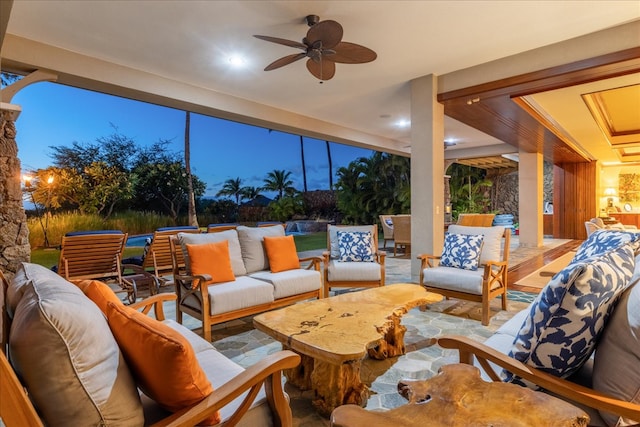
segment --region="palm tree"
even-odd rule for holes
[[[332,163],[332,159],[330,147],[330,144],[328,140],[325,141],[326,145],[328,161],[329,179],[329,189],[332,190],[333,188],[333,184]]]
[[[185,123],[185,137],[184,142],[185,146],[184,150],[185,162],[185,166],[187,178],[188,196],[188,224],[192,226],[198,226],[197,213],[196,215],[195,196],[193,186],[193,182],[190,161],[190,112],[186,110]]]
[[[304,136],[300,135],[300,142],[301,156],[301,160],[303,176],[303,187],[305,194],[308,190],[307,185],[306,168],[304,152],[304,144],[303,137]]]
[[[295,188],[293,186],[293,182],[290,178],[292,172],[281,170],[273,170],[267,174],[267,178],[263,180],[265,184],[263,189],[269,191],[274,191],[278,192],[278,198],[281,199],[285,193],[295,192]]]
[[[234,197],[236,201],[236,205],[238,206],[240,205],[240,201],[243,196],[243,192],[242,181],[239,177],[235,179],[230,179],[226,180],[224,184],[222,189],[215,196],[230,196]]]

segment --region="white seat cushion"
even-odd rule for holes
[[[290,296],[317,290],[321,289],[321,273],[315,270],[294,269],[275,273],[268,271],[261,271],[251,274],[250,277],[268,282],[274,287],[274,298],[278,299]]]
[[[330,260],[328,267],[328,275],[329,281],[372,281],[381,280],[381,271],[380,264],[373,262],[339,262],[335,260]]]
[[[245,369],[240,366],[219,352],[209,343],[188,329],[174,321],[165,319],[164,323],[177,331],[187,339],[194,349],[198,362],[215,390],[219,388]],[[272,421],[271,412],[266,400],[264,388],[262,387],[251,408],[238,425],[241,426],[272,426]],[[239,406],[246,395],[246,392],[220,410],[220,414],[223,422],[227,420]]]
[[[209,286],[208,290],[210,305],[210,315],[220,314],[240,309],[251,307],[262,304],[269,303],[274,301],[274,290],[273,285],[265,281],[255,279],[248,276],[240,276],[234,281],[214,284]]]
[[[482,295],[483,269],[472,270],[468,270],[450,267],[436,267],[434,268],[427,268],[423,270],[424,276],[423,283],[427,286],[431,286],[439,288],[463,292],[471,294]]]

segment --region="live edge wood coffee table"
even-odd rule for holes
[[[405,350],[403,339],[406,329],[400,322],[401,317],[411,308],[440,301],[442,296],[428,292],[419,284],[395,284],[386,286],[348,293],[328,298],[295,304],[285,308],[257,315],[253,320],[254,326],[282,343],[284,348],[297,352],[303,359],[297,368],[285,371],[288,381],[302,390],[315,390],[314,406],[321,415],[329,416],[336,407],[346,404],[365,405],[369,395],[369,388],[360,380],[360,369],[362,361],[368,353],[371,358],[382,359],[404,354]]]
[[[408,404],[384,412],[367,411],[358,406],[350,405],[337,408],[331,415],[331,426],[337,427],[421,427],[426,425],[434,427],[465,426],[470,427],[537,427],[542,426],[553,427],[587,427],[590,418],[585,412],[569,403],[549,395],[510,383],[494,382],[485,382],[480,376],[480,371],[474,366],[462,364],[453,364],[441,367],[439,374],[426,380],[403,380],[398,385],[399,393],[409,400]]]

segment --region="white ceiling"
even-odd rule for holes
[[[386,151],[410,153],[410,129],[396,126],[397,120],[410,119],[410,80],[429,74],[443,75],[505,57],[640,19],[640,1],[538,1],[159,1],[98,1],[14,0],[6,35],[17,36],[176,82],[184,82],[201,89],[231,96],[327,123],[394,142],[393,147],[379,144]],[[295,49],[255,39],[253,33],[300,41],[308,29],[303,18],[310,14],[338,21],[344,28],[343,40],[367,46],[378,53],[377,61],[356,65],[338,64],[335,77],[321,85],[307,70],[303,60],[267,73],[262,69],[279,57],[299,52]],[[460,149],[498,144],[502,142],[446,117],[444,138],[457,140]],[[233,68],[228,60],[233,54],[245,58],[245,68]],[[291,125],[304,127],[304,122]],[[547,108],[541,98],[540,106]]]

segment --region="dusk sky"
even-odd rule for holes
[[[11,103],[21,106],[22,112],[16,123],[17,131],[18,156],[24,173],[52,165],[50,146],[71,146],[72,142],[90,143],[114,133],[113,123],[119,133],[134,140],[141,145],[149,145],[160,140],[172,140],[171,150],[182,153],[184,146],[184,128],[185,112],[173,109],[51,83],[41,82],[26,87],[14,96]],[[208,184],[205,197],[214,197],[227,179],[242,178],[244,186],[262,186],[267,173],[275,169],[291,170],[295,188],[302,190],[303,184],[299,136],[260,128],[196,114],[191,114],[191,159],[193,173]],[[304,137],[304,145],[308,190],[329,189],[328,161],[325,142]],[[370,157],[372,151],[331,142],[334,182],[336,170],[359,157]],[[267,197],[274,197],[273,193],[264,192]]]

